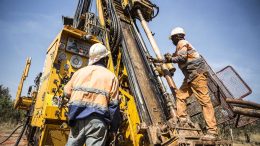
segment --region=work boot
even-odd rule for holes
[[[205,141],[216,141],[218,136],[217,134],[209,133],[208,133],[200,138],[202,139],[200,140]]]

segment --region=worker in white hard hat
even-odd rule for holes
[[[110,132],[115,132],[117,129],[120,121],[119,102],[119,89],[118,80],[116,76],[110,71],[106,67],[106,63],[108,59],[108,56],[110,53],[102,43],[97,43],[92,45],[89,51],[89,61],[88,66],[82,68],[75,72],[71,79],[64,88],[64,96],[69,97],[69,114],[68,112],[69,125],[71,128],[67,144],[67,146],[82,146],[85,144],[88,146],[104,146],[106,143],[108,128]]]
[[[185,40],[185,33],[184,29],[180,27],[175,27],[171,32],[170,38],[175,46],[176,46],[176,50],[174,54],[168,54],[170,53],[165,54],[165,60],[161,60],[153,59],[154,62],[177,63],[179,67],[182,71],[185,77],[183,83],[180,88],[176,93],[176,97],[177,115],[182,126],[185,123],[190,123],[188,116],[187,118],[186,105],[186,99],[192,95],[192,92],[199,102],[202,107],[202,110],[207,127],[207,134],[200,139],[205,140],[217,140],[217,127],[216,120],[214,114],[214,110],[209,94],[209,90],[207,84],[207,70],[205,64],[205,62],[198,52],[194,48],[189,42]]]

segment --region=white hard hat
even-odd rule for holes
[[[109,52],[106,47],[100,43],[97,43],[95,44],[90,47],[89,56],[89,61],[88,65],[91,65],[103,58],[109,55],[110,54],[110,50]]]
[[[185,32],[184,29],[180,27],[177,27],[173,29],[172,28],[171,35],[170,37],[174,35],[180,34],[184,34],[185,36]]]

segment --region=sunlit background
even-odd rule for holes
[[[160,13],[149,25],[153,32],[160,48],[163,53],[169,52],[173,53],[176,49],[168,38],[172,27],[180,26],[184,28],[186,32],[188,41],[203,55],[214,70],[217,71],[228,65],[233,66],[254,92],[245,99],[260,103],[260,36],[260,0],[220,0],[216,1],[202,0],[198,1],[184,0],[153,0],[152,2],[160,7]],[[0,59],[1,64],[0,77],[0,83],[9,88],[14,99],[16,92],[25,63],[26,57],[32,57],[32,63],[29,75],[25,83],[24,90],[26,91],[29,85],[32,85],[34,79],[38,73],[42,71],[46,52],[49,45],[62,28],[62,16],[73,16],[77,5],[77,0],[46,0],[42,1],[28,0],[0,0],[0,50],[1,54]],[[181,85],[183,77],[178,69],[174,78],[179,87]],[[150,46],[145,35],[143,35],[147,43],[148,48]]]

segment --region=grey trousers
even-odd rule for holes
[[[83,146],[85,142],[86,146],[104,146],[106,142],[107,130],[108,129],[106,123],[104,123],[104,121],[99,118],[95,116],[91,116],[83,120],[80,120],[76,121],[76,125],[72,127],[71,128],[67,144],[65,145],[68,146]]]

